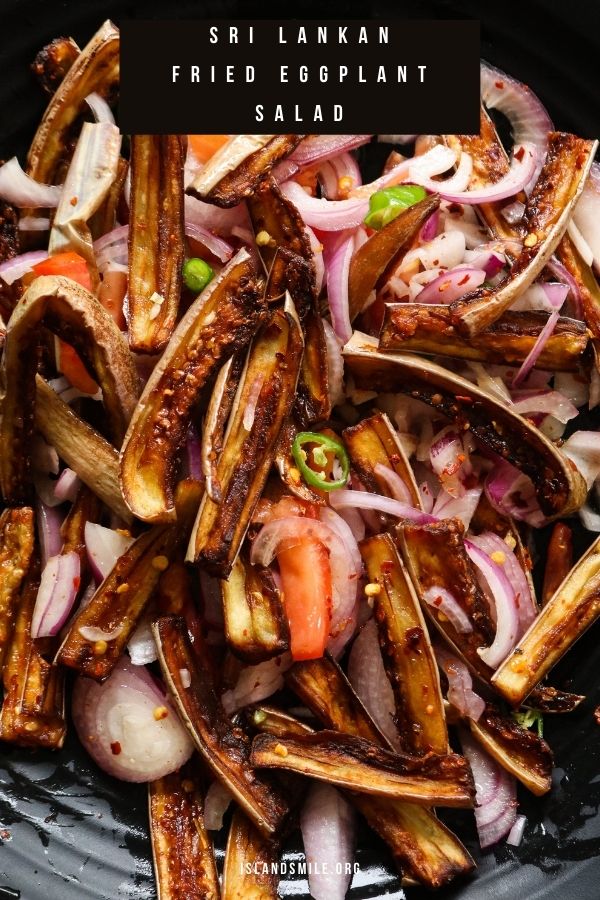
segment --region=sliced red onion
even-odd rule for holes
[[[292,658],[290,652],[281,655],[255,665],[245,666],[241,671],[233,689],[227,690],[222,696],[222,704],[227,714],[231,715],[247,705],[258,703],[269,697],[284,686],[283,674],[292,666]]]
[[[85,99],[85,101],[89,106],[92,111],[94,118],[97,123],[104,122],[115,124],[115,120],[111,109],[105,99],[96,92],[91,92]]]
[[[348,554],[348,559],[352,561],[351,584],[347,590],[340,591],[337,582],[333,583],[334,598],[330,628],[330,638],[327,645],[328,651],[337,659],[355,633],[358,619],[358,599],[357,595],[359,580],[363,570],[362,557],[352,530],[343,517],[328,507],[321,507],[319,511],[319,519],[340,538]]]
[[[564,424],[577,416],[578,412],[577,408],[570,400],[557,390],[525,392],[526,396],[520,397],[518,391],[513,392],[513,410],[523,416],[533,413],[544,413],[550,415]]]
[[[98,238],[93,244],[94,253],[98,254],[115,244],[126,243],[128,239],[129,229],[128,225],[117,226],[117,227]]]
[[[483,490],[482,486],[477,485],[466,490],[462,496],[458,497],[454,497],[443,489],[439,492],[436,498],[431,511],[433,519],[438,519],[459,518],[463,523],[465,530],[468,530],[472,518],[478,505]]]
[[[529,191],[537,179],[547,152],[548,140],[548,132],[553,131],[553,124],[544,106],[532,90],[525,85],[486,63],[481,63],[481,84],[482,100],[487,109],[495,109],[504,114],[510,122],[512,138],[515,144],[530,143],[536,147],[538,162],[528,181],[524,187]]]
[[[354,574],[358,577],[362,574],[363,567],[362,558],[357,542],[348,523],[336,512],[327,506],[319,507],[319,518],[324,524],[337,534],[344,544],[351,560]]]
[[[311,166],[315,164],[338,156],[365,144],[371,140],[372,135],[310,135],[299,144],[290,156],[290,160],[300,168]]]
[[[152,614],[145,614],[142,617],[131,636],[127,645],[127,649],[130,657],[131,663],[136,666],[149,664],[157,660],[158,656],[155,642],[151,628],[152,618]]]
[[[42,232],[48,231],[50,228],[50,220],[48,217],[40,216],[22,216],[19,218],[18,227],[19,231]]]
[[[437,208],[428,218],[422,227],[419,234],[419,241],[422,243],[428,242],[432,240],[436,237],[438,231],[440,219],[440,212]]]
[[[487,278],[494,278],[506,263],[506,259],[503,253],[496,249],[488,248],[484,245],[481,247],[465,251],[465,263],[474,268],[484,270]]]
[[[33,638],[52,636],[58,633],[66,621],[75,602],[80,583],[80,561],[79,556],[74,550],[64,554],[50,557],[47,562],[42,573],[32,618],[31,633]]]
[[[332,407],[343,402],[345,397],[344,390],[344,364],[340,341],[329,322],[325,319],[322,319],[326,346],[327,358],[328,387],[330,400]]]
[[[349,340],[352,334],[352,327],[350,322],[348,293],[349,287],[349,274],[350,264],[354,251],[353,234],[347,233],[342,235],[330,238],[325,245],[324,256],[326,271],[327,295],[333,329],[337,336],[345,343]]]
[[[530,479],[509,463],[498,457],[494,463],[494,467],[487,477],[484,488],[487,497],[492,506],[503,515],[512,517],[536,527],[540,527],[545,522],[545,518],[539,506],[533,484]]]
[[[376,463],[374,470],[375,475],[380,477],[386,485],[394,499],[412,506],[413,500],[412,495],[408,487],[400,476],[391,468],[380,463]]]
[[[223,239],[213,234],[206,228],[191,222],[186,222],[185,227],[185,232],[186,236],[195,240],[202,244],[207,250],[223,263],[228,262],[234,254],[234,248]]]
[[[330,200],[340,199],[340,193],[347,195],[350,191],[362,185],[361,173],[355,160],[349,153],[343,153],[325,162],[319,169],[318,176],[323,195]],[[342,179],[346,179],[348,183],[343,193],[341,189]]]
[[[435,647],[435,655],[439,666],[446,676],[449,684],[447,699],[462,716],[477,721],[481,716],[485,708],[485,702],[473,689],[472,677],[466,664],[451,653],[445,648],[440,645]]]
[[[0,264],[0,277],[6,284],[11,285],[26,273],[32,270],[34,266],[48,258],[48,252],[42,250],[38,251],[33,251],[10,258]]]
[[[204,823],[207,830],[220,830],[223,826],[223,818],[234,798],[230,791],[218,781],[213,781],[210,786],[207,792],[204,803]]]
[[[123,625],[120,625],[110,631],[108,631],[96,626],[81,626],[78,630],[80,635],[87,641],[93,642],[102,641],[109,641],[113,640],[119,636],[123,629]]]
[[[567,285],[569,289],[569,297],[573,305],[573,315],[577,318],[582,319],[582,307],[581,294],[577,282],[571,274],[562,263],[560,263],[556,257],[552,257],[547,264],[548,271],[562,283]]]
[[[460,739],[463,751],[472,770],[476,789],[476,801],[475,816],[481,848],[486,848],[496,843],[509,833],[515,823],[517,802],[516,797],[516,780],[482,749],[465,730],[460,729]]]
[[[550,315],[547,322],[542,329],[532,348],[513,379],[513,387],[517,386],[523,382],[535,364],[546,344],[550,338],[559,319],[559,314],[558,310],[554,310]]]
[[[404,145],[409,144],[414,142],[419,135],[412,134],[414,135],[377,135],[377,142],[399,144]]]
[[[265,378],[264,373],[258,375],[255,379],[250,389],[244,411],[243,420],[243,426],[246,431],[250,432],[254,422],[256,409]]]
[[[581,430],[571,435],[562,446],[562,451],[575,465],[585,479],[589,490],[600,474],[600,432]]]
[[[567,227],[567,233],[573,244],[587,266],[592,266],[594,259],[594,254],[591,248],[581,233],[573,220],[571,220]]]
[[[436,191],[435,185],[443,187],[444,194],[462,192],[466,191],[470,181],[472,173],[473,165],[472,157],[466,152],[461,152],[458,161],[458,165],[453,175],[441,182],[431,180],[428,176],[428,170],[422,166],[421,160],[425,157],[415,157],[412,162],[409,171],[409,179],[414,178],[417,184],[419,179],[424,179],[432,186],[430,189]]]
[[[21,167],[16,157],[12,157],[9,161],[0,167],[0,197],[6,201],[18,207],[30,207],[53,208],[57,207],[62,191],[61,187],[39,183],[25,173]]]
[[[179,769],[193,753],[193,744],[169,699],[159,688],[157,683],[143,666],[134,666],[123,656],[108,679],[101,685],[88,678],[77,677],[73,691],[72,713],[76,730],[84,747],[99,766],[109,774],[124,781],[135,782],[153,781]]]
[[[569,293],[569,286],[565,284],[553,282],[537,282],[529,287],[511,306],[511,310],[528,310],[552,312],[561,309]]]
[[[423,598],[427,604],[443,613],[456,631],[461,634],[471,633],[473,630],[473,626],[467,614],[460,606],[453,594],[442,586],[433,586],[424,591]]]
[[[380,512],[400,518],[405,518],[418,524],[429,524],[439,520],[435,517],[425,513],[408,504],[402,503],[394,499],[362,490],[339,489],[331,492],[330,504],[334,509],[339,510],[350,507],[365,510]]]
[[[64,518],[63,514],[55,508],[46,505],[42,500],[38,500],[36,507],[36,515],[42,570],[50,558],[59,555],[63,544],[61,532],[61,528]]]
[[[466,266],[462,266],[446,272],[432,281],[418,293],[417,298],[418,303],[426,303],[449,304],[480,286],[487,278],[485,270]]]
[[[321,189],[322,196],[329,200],[333,200],[338,199],[339,190],[337,173],[331,162],[327,161],[321,166],[318,173],[318,178]]]
[[[74,502],[81,486],[81,481],[75,472],[69,468],[65,468],[62,472],[55,484],[54,491],[55,497],[61,502],[67,501]]]
[[[537,615],[537,608],[535,598],[532,594],[531,588],[526,576],[514,552],[500,536],[492,532],[487,531],[477,535],[469,535],[469,542],[477,547],[491,558],[493,562],[502,568],[514,591],[520,626],[518,638],[523,635]]]
[[[509,224],[514,225],[520,222],[525,211],[525,204],[519,201],[515,201],[503,207],[500,211],[502,216]]]
[[[483,661],[493,669],[497,668],[515,646],[519,635],[519,617],[515,592],[505,572],[504,568],[493,561],[490,557],[471,541],[465,541],[465,548],[471,560],[487,585],[495,607],[496,617],[496,633],[492,644],[486,648],[479,648],[477,652]]]
[[[192,422],[188,428],[185,445],[184,464],[186,472],[186,476],[195,481],[202,482],[204,478],[202,463],[202,448],[200,435]]]
[[[308,236],[313,256],[312,256],[315,275],[315,288],[317,297],[320,296],[324,281],[325,275],[325,266],[323,256],[323,245],[314,232],[309,226],[305,226],[305,230]]]
[[[593,263],[597,271],[600,269],[600,166],[596,161],[591,167],[590,174],[575,208],[573,215],[573,221],[586,244],[590,248],[593,258]]]
[[[133,539],[114,530],[92,522],[86,522],[84,532],[87,554],[96,582],[101,582],[113,568],[120,556],[124,554],[133,541]]]
[[[507,844],[517,847],[521,844],[525,827],[528,819],[523,815],[518,815],[510,831],[506,840]]]
[[[365,538],[365,522],[358,510],[350,508],[339,510],[339,515],[348,525],[353,535],[354,539],[358,542]]]
[[[231,235],[235,226],[250,228],[247,208],[245,202],[230,208],[221,208],[188,195],[185,195],[184,202],[185,222],[187,226],[191,224],[205,228],[212,232],[224,237]]]
[[[316,900],[344,900],[352,879],[356,830],[356,819],[353,809],[340,792],[328,784],[316,783],[311,785],[300,814],[300,826],[306,859],[309,868],[308,877],[310,895]]]
[[[352,645],[348,661],[348,678],[356,693],[379,728],[395,749],[401,749],[400,736],[395,721],[396,710],[393,689],[385,670],[381,651],[376,623],[371,618],[362,628]]]
[[[477,385],[494,396],[504,404],[508,406],[512,406],[513,401],[509,391],[501,376],[494,376],[481,363],[469,361],[468,366],[474,375]],[[470,377],[467,373],[465,377]]]
[[[464,476],[470,473],[471,469],[467,453],[460,436],[453,425],[445,427],[436,435],[431,444],[429,452],[429,457],[432,470],[438,477],[445,491],[452,496],[457,498],[463,496],[465,492],[463,481]]]
[[[408,252],[404,257],[398,271],[406,271],[417,259],[426,270],[436,270],[431,279],[445,274],[442,269],[452,269],[463,264],[466,249],[465,236],[461,231],[447,231],[432,240]]]

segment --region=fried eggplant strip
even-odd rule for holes
[[[600,336],[600,287],[592,269],[585,263],[568,234],[564,234],[557,250],[557,255],[560,261],[575,280],[579,290],[584,319],[593,336],[593,342],[597,346]]]
[[[314,729],[292,716],[275,707],[264,705],[260,705],[253,707],[245,707],[246,720],[250,727],[255,729],[259,732],[284,737],[314,733]]]
[[[52,639],[33,640],[31,636],[31,623],[39,586],[39,565],[36,559],[25,584],[16,617],[14,632],[6,658],[3,675],[4,696],[0,717],[0,739],[23,746],[40,747],[48,749],[61,749],[66,733],[66,723],[64,713],[64,672],[53,666],[42,657],[41,653]]]
[[[450,305],[453,323],[461,332],[471,336],[477,334],[497,319],[529,287],[542,271],[563,236],[590,169],[598,143],[584,140],[568,133],[550,132],[548,152],[539,177],[527,201],[523,219],[523,249],[500,284],[494,288],[480,288]]]
[[[195,177],[186,192],[223,208],[235,206],[247,197],[253,194],[262,180],[268,176],[274,166],[291,153],[305,135],[283,134],[281,135],[235,135],[221,148],[217,151]]]
[[[177,550],[187,539],[198,500],[199,486],[197,482],[187,481],[180,484],[178,491],[178,519],[174,525],[159,525],[141,535],[124,553],[100,585],[87,606],[80,610],[72,622],[55,658],[57,663],[72,668],[101,683],[108,677],[122,653],[140,617],[156,588],[162,573],[168,566]]]
[[[105,200],[118,173],[121,142],[121,136],[117,127],[109,122],[91,124],[86,122],[83,126],[75,151],[68,170],[60,200],[53,220],[49,244],[49,255],[70,250],[86,259],[95,288],[99,282],[91,234],[88,222]]]
[[[52,97],[81,52],[79,47],[71,37],[58,37],[42,48],[37,54],[31,66],[31,70],[36,77],[45,93]]]
[[[221,273],[195,301],[179,323],[163,355],[151,374],[132,417],[122,448],[120,462],[120,477],[123,494],[130,509],[139,519],[151,522],[166,522],[174,519],[173,491],[179,451],[184,444],[193,409],[209,379],[229,356],[250,342],[263,308],[253,264],[247,251],[241,250]]]
[[[219,900],[221,895],[212,842],[205,827],[202,788],[192,765],[188,765],[181,770],[150,783],[149,794],[150,831],[155,875],[159,900]]]
[[[409,207],[380,230],[375,232],[354,254],[350,263],[349,278],[349,307],[350,321],[354,320],[364,307],[372,291],[385,280],[386,273],[391,274],[392,270],[409,248],[417,233],[427,219],[439,206],[440,200],[438,195],[431,195]]]
[[[371,742],[351,735],[326,730],[310,735],[280,738],[265,734],[255,737],[252,744],[251,762],[254,766],[282,769],[311,777],[361,793],[394,798],[420,804],[456,807],[469,807],[473,805],[474,787],[470,770],[464,759],[456,754],[441,756],[430,754],[424,757],[409,757],[386,750]]]
[[[565,523],[559,522],[554,525],[548,546],[542,593],[542,605],[546,604],[552,597],[560,585],[570,572],[573,566],[573,549],[572,530]]]
[[[588,492],[583,478],[568,459],[530,422],[478,387],[429,360],[423,360],[412,354],[378,352],[376,340],[356,331],[344,349],[346,366],[358,387],[378,391],[401,392],[423,401],[456,423],[460,430],[470,430],[482,445],[513,464],[532,480],[540,507],[547,518],[556,517],[577,510],[583,503]]]
[[[277,655],[289,648],[289,628],[281,594],[274,581],[269,569],[252,565],[241,553],[237,558],[227,581],[221,581],[221,590],[226,637],[229,648],[238,657],[248,663],[257,663]]]
[[[234,813],[228,836],[223,873],[223,887],[222,896],[223,900],[278,900],[278,881],[277,868],[279,857],[279,843],[275,840],[269,840],[264,837],[241,810],[237,809]]]
[[[289,809],[280,791],[253,771],[250,764],[250,741],[244,731],[229,720],[216,693],[213,677],[205,654],[196,652],[190,641],[184,619],[174,616],[162,617],[152,626],[164,678],[182,717],[199,752],[218,780],[226,787],[262,834],[269,837],[279,832]],[[186,668],[191,681],[188,688],[184,685],[181,673]]]
[[[378,464],[390,469],[402,479],[411,498],[412,505],[421,509],[421,499],[412,469],[405,452],[387,415],[381,412],[377,413],[344,430],[343,435],[344,443],[351,459],[352,464],[362,484],[370,491],[391,497],[389,486],[375,469]]]
[[[266,482],[275,453],[280,432],[293,404],[303,350],[302,331],[291,299],[288,294],[283,309],[273,309],[253,341],[232,409],[217,470],[217,476],[222,492],[222,502],[218,505],[205,494],[202,500],[186,557],[188,561],[200,562],[212,574],[227,578],[245,535],[252,513]],[[252,420],[248,419],[248,404],[254,404]]]
[[[113,23],[107,20],[96,33],[74,62],[58,87],[47,108],[29,150],[27,165],[28,174],[42,183],[52,183],[58,167],[65,155],[73,126],[86,109],[85,98],[91,93],[95,92],[106,98],[112,99],[118,88],[119,76],[119,33]]]
[[[80,572],[84,572],[88,564],[85,536],[85,526],[87,522],[97,522],[101,515],[101,505],[98,497],[86,486],[82,484],[75,500],[61,527],[61,536],[63,540],[62,555],[71,552],[76,552],[80,559]]]
[[[517,707],[572,645],[600,615],[600,537],[592,545],[567,576],[532,625],[494,675],[492,681],[494,688],[512,705]]]
[[[375,596],[375,614],[386,672],[394,689],[397,725],[403,741],[409,751],[417,754],[431,752],[443,754],[448,752],[448,737],[438,670],[421,609],[410,580],[389,534],[380,534],[361,541],[360,549],[370,582],[379,586],[380,590]]]
[[[519,365],[524,361],[532,349],[549,317],[549,313],[533,311],[507,311],[487,328],[470,338],[463,337],[452,324],[452,317],[448,306],[413,303],[386,304],[383,323],[379,339],[379,348],[384,351],[408,351],[506,365]],[[535,367],[550,371],[576,371],[588,343],[588,333],[583,322],[561,316],[535,363]]]
[[[257,245],[267,273],[271,270],[279,249],[283,248],[308,263],[313,290],[315,277],[311,245],[302,219],[295,206],[282,193],[276,181],[269,175],[248,198],[247,204],[255,235],[265,233],[270,238]],[[294,296],[288,283],[287,287]]]
[[[119,466],[118,453],[113,446],[74,413],[70,407],[60,398],[41,376],[36,375],[36,388],[35,425],[49,444],[55,447],[59,456],[102,501],[125,522],[131,521],[131,514],[123,499],[119,483]]]
[[[495,707],[488,704],[478,721],[468,720],[472,735],[483,748],[507,771],[512,774],[529,790],[537,796],[541,796],[550,791],[552,782],[553,754],[548,744],[535,733],[520,726],[510,717],[501,715]]]
[[[166,345],[174,329],[180,300],[184,254],[183,175],[184,152],[181,137],[177,135],[133,135],[131,139],[131,197],[130,206],[128,295],[129,299],[129,340],[131,348],[137,352],[156,353]]]
[[[25,498],[30,486],[30,461],[28,449],[33,431],[36,396],[36,362],[42,322],[80,352],[102,388],[104,401],[115,442],[120,443],[137,400],[138,376],[126,342],[110,314],[104,310],[93,295],[72,280],[56,276],[41,276],[34,281],[19,301],[10,319],[2,362],[2,421],[0,427],[0,443],[11,451],[3,453],[0,463],[0,480],[3,494],[7,502],[15,503]]]
[[[27,574],[32,558],[35,539],[33,511],[29,506],[15,509],[5,509],[0,515],[0,672],[3,666],[5,657],[12,637],[22,584]]]
[[[422,883],[430,887],[439,887],[458,875],[471,871],[475,863],[460,842],[437,818],[432,810],[411,803],[352,793],[352,800],[371,826],[389,846],[400,871],[405,871]],[[297,663],[286,673],[286,682],[326,727],[365,737],[365,726],[369,724],[372,732],[377,730],[339,667],[330,658]],[[378,742],[383,747],[389,746],[385,738],[380,735]]]
[[[217,476],[217,463],[222,451],[225,432],[245,362],[243,352],[236,352],[220,370],[215,382],[205,417],[202,432],[201,452],[202,470],[206,481],[205,488],[209,497],[216,503],[220,503],[222,498],[221,491]]]

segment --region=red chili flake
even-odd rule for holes
[[[466,403],[471,404],[473,403],[473,399],[470,397],[463,395],[456,395],[455,399],[462,402]]]
[[[441,606],[441,605],[443,601],[441,596],[439,596],[433,600],[433,605],[435,605],[437,607]]]
[[[118,755],[122,752],[122,748],[120,742],[116,741],[110,744],[111,750],[113,754],[114,755]]]
[[[389,572],[393,570],[394,566],[394,565],[393,561],[389,560],[384,560],[381,564],[381,568],[382,572]]]
[[[422,637],[423,633],[421,627],[414,627],[407,630],[406,635],[406,643],[408,647],[415,648],[419,643]]]
[[[78,200],[79,199],[75,196],[70,199],[70,205],[74,206],[73,207],[77,205]]]
[[[466,275],[465,275],[463,279],[462,279],[456,284],[460,285],[458,286],[466,284],[468,282],[469,278],[468,274]]]
[[[495,83],[495,87],[500,90],[504,89],[504,82],[502,81],[496,81]]]
[[[448,207],[448,211],[452,214],[463,214],[463,205],[455,202],[452,202]]]
[[[81,580],[79,576],[77,576],[73,578],[73,583],[75,590],[78,590],[80,586]]]
[[[522,145],[516,153],[515,152],[515,157],[518,161],[522,161],[525,151],[525,149]]]

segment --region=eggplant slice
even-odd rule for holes
[[[403,351],[445,356],[502,365],[520,365],[527,357],[548,320],[550,313],[533,311],[508,311],[488,327],[471,338],[465,338],[454,327],[449,306],[412,303],[386,304],[383,323],[379,339],[379,349],[385,351]],[[583,322],[561,316],[535,363],[536,368],[549,371],[577,371],[588,344],[589,334]]]
[[[159,900],[216,900],[221,897],[213,846],[204,824],[203,780],[198,778],[194,763],[189,763],[182,769],[149,784],[149,803],[150,831],[155,875]]]
[[[21,501],[28,494],[30,475],[29,445],[33,431],[36,390],[36,365],[41,325],[45,324],[78,350],[100,385],[115,442],[120,444],[137,401],[138,391],[138,376],[125,339],[112,317],[88,291],[70,279],[56,276],[41,276],[36,279],[20,299],[10,319],[2,362],[2,421],[0,427],[0,442],[12,452],[3,453],[0,463],[0,480],[5,501],[13,503]]]
[[[81,51],[76,42],[70,37],[58,37],[42,48],[37,54],[31,66],[31,70],[45,93],[51,98],[78,57]]]
[[[527,201],[522,224],[523,249],[500,284],[494,288],[480,288],[450,305],[454,325],[463,333],[473,337],[500,317],[540,274],[554,252],[566,229],[591,167],[598,142],[584,140],[568,133],[550,132],[548,152],[539,177]]]
[[[283,308],[272,310],[252,343],[234,402],[223,443],[223,448],[217,467],[217,479],[222,492],[222,502],[216,503],[205,493],[202,500],[188,549],[187,561],[200,563],[212,574],[227,579],[249,525],[252,513],[265,485],[275,453],[280,432],[293,404],[303,350],[302,332],[294,306],[288,294]]]
[[[121,451],[121,483],[123,494],[132,513],[146,522],[166,522],[174,519],[173,491],[177,468],[177,457],[185,441],[193,410],[208,380],[233,353],[249,343],[262,313],[259,286],[252,261],[246,250],[241,250],[196,300],[179,323],[163,355],[151,374],[132,417]]]
[[[600,615],[600,538],[598,538],[574,567],[544,607],[541,613],[494,675],[492,681],[494,688],[512,705],[518,707],[565,653]]]
[[[280,791],[252,770],[250,762],[250,741],[240,726],[233,725],[227,716],[217,695],[213,677],[204,654],[196,652],[190,641],[184,620],[175,616],[160,617],[152,627],[164,678],[182,717],[199,752],[218,780],[227,788],[261,833],[268,837],[279,833],[288,811],[288,806]],[[184,683],[182,673],[185,669],[189,673],[190,683]]]
[[[277,888],[279,879],[277,874],[280,848],[278,840],[265,838],[252,823],[241,809],[236,809],[233,815],[228,836],[223,871],[223,881],[222,900],[276,900],[279,896]]]
[[[179,135],[132,135],[131,140],[131,190],[128,244],[129,250],[128,298],[129,340],[132,350],[147,353],[158,353],[167,344],[175,326],[180,302],[184,248],[183,176],[184,154],[182,139]]]
[[[563,516],[575,511],[584,503],[587,492],[583,477],[563,454],[530,422],[475,385],[429,360],[423,360],[411,354],[382,353],[377,350],[377,340],[356,331],[343,350],[347,370],[354,377],[357,387],[369,390],[404,393],[426,403],[458,425],[460,430],[470,430],[482,445],[517,467],[532,480],[540,507],[547,518]]]
[[[35,525],[33,508],[28,507],[13,509],[4,509],[0,515],[0,673],[12,637],[22,584],[27,575],[33,555],[35,540]]]

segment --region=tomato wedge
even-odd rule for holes
[[[76,282],[89,291],[92,290],[91,276],[85,259],[77,253],[69,251],[52,255],[32,268],[36,276],[45,275],[50,275],[67,277]],[[60,339],[56,341],[56,367],[68,380],[72,386],[84,393],[94,395],[99,390],[98,385],[88,372],[74,348]]]
[[[284,598],[284,604],[290,628],[290,650],[294,660],[308,660],[322,657],[325,651],[330,629],[332,601],[332,583],[328,552],[325,546],[316,539],[307,537],[291,549],[280,551],[277,555]]]
[[[199,163],[206,163],[229,139],[229,135],[188,135],[188,141],[194,156]]]

